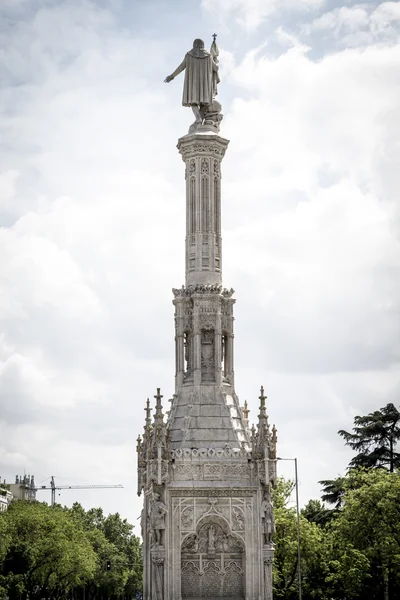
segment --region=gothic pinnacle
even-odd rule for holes
[[[243,418],[247,427],[248,427],[249,421],[248,419],[250,410],[248,408],[248,404],[246,399],[244,402],[244,405],[242,410]]]

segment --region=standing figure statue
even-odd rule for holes
[[[215,529],[213,525],[211,525],[208,532],[208,552],[213,553],[215,552]]]
[[[153,499],[150,504],[149,509],[150,525],[154,541],[154,545],[158,546],[162,544],[162,531],[165,530],[165,515],[167,511],[165,504],[160,500],[160,495],[155,493],[153,495]]]
[[[261,508],[262,512],[262,522],[263,526],[262,529],[264,536],[264,544],[272,544],[272,538],[275,532],[275,525],[274,518],[273,509],[269,492],[266,492]]]
[[[220,81],[218,73],[218,50],[215,39],[216,35],[214,33],[214,40],[211,49],[211,54],[204,49],[204,42],[200,39],[195,39],[193,43],[193,47],[185,56],[182,62],[172,74],[166,77],[164,81],[168,83],[174,79],[178,74],[185,70],[185,75],[182,100],[182,105],[186,107],[191,107],[195,116],[195,121],[190,128],[195,130],[197,126],[202,125],[203,123],[212,125],[218,129],[220,120],[222,119],[220,103],[215,101],[215,97],[217,94],[217,85]]]

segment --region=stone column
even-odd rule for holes
[[[186,241],[186,286],[207,283],[221,285],[221,244],[220,225],[221,221],[220,206],[220,164],[224,156],[229,141],[214,133],[193,133],[180,138],[178,142],[178,149],[186,165],[186,204],[187,208]]]
[[[165,554],[165,550],[163,546],[158,546],[151,549],[151,564],[152,568],[151,587],[152,588],[151,595],[151,600],[164,600],[164,572]]]
[[[221,310],[220,305],[218,311],[216,315],[215,343],[215,370],[216,374],[215,381],[218,386],[221,386],[222,382],[222,343],[221,320]]]
[[[263,600],[273,600],[272,577],[272,570],[273,564],[274,550],[272,544],[264,546],[263,552],[264,572],[264,591]]]

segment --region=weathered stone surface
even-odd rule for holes
[[[209,133],[195,133],[179,139],[178,147],[186,166],[186,285],[174,290],[176,361],[175,393],[165,422],[159,389],[156,396],[156,409],[152,420],[148,403],[143,440],[138,438],[138,493],[145,492],[142,519],[145,600],[170,600],[196,598],[229,598],[252,600],[272,600],[273,514],[269,493],[276,479],[276,430],[269,431],[263,388],[261,392],[257,429],[248,430],[248,406],[241,407],[235,391],[234,372],[233,290],[222,287],[221,197],[221,163],[229,141]]]

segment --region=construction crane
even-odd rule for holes
[[[41,486],[35,491],[47,490],[51,490],[51,505],[55,505],[56,494],[56,490],[71,489],[97,489],[118,488],[120,489],[124,487],[120,484],[114,485],[56,485],[55,483],[54,476],[51,476],[50,486]]]

